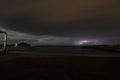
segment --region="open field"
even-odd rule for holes
[[[54,55],[46,54],[14,54],[10,53],[3,56],[2,54],[0,57],[0,80],[119,80],[120,78],[119,76],[120,72],[120,56],[97,56],[73,55],[67,55],[69,54],[64,55],[62,54],[60,55],[56,54],[58,55],[52,54]]]

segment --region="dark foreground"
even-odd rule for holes
[[[14,54],[10,54],[8,55],[0,56],[0,80],[120,80],[120,56],[113,56],[115,57],[110,56],[106,57],[108,56],[84,56],[66,55],[41,55],[35,54],[37,55],[19,54],[20,55]]]

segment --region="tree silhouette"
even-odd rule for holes
[[[30,47],[31,45],[25,42],[22,42],[17,45],[20,47]]]

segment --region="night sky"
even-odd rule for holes
[[[9,36],[9,43],[11,43],[23,41],[28,42],[32,44],[50,44],[57,45],[55,44],[63,45],[84,44],[84,43],[91,44],[120,44],[120,1],[118,0],[0,0],[0,30],[5,31],[7,31]]]

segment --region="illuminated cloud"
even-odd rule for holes
[[[4,31],[8,33],[8,43],[11,44],[23,42],[25,42],[29,43],[33,45],[58,45],[56,44],[61,45],[65,45],[63,44],[67,45],[71,43],[70,42],[71,38],[63,37],[59,37],[51,36],[43,35],[39,36],[31,35],[24,33],[13,31],[2,28],[0,28],[0,30]],[[0,42],[4,40],[2,40],[2,35],[0,35],[1,39],[0,38]]]

